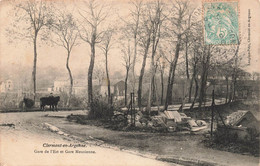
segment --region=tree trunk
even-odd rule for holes
[[[198,57],[197,59],[198,52],[197,48],[194,48],[194,53],[193,60],[194,58],[193,70],[192,77],[190,81],[189,96],[188,102],[190,103],[191,101],[191,97],[192,93],[193,83],[194,79],[196,79],[197,73],[197,69]]]
[[[35,33],[35,37],[33,41],[34,47],[34,53],[33,68],[32,74],[33,86],[33,98],[35,102],[36,96],[36,76],[37,60],[37,36],[38,32],[36,31]]]
[[[133,77],[133,91],[135,94],[135,82],[136,80],[135,77],[136,79],[135,74],[135,67],[137,52],[137,46],[138,42],[137,40],[137,36],[139,25],[139,19],[140,15],[138,13],[135,26],[134,35],[134,54],[132,67]]]
[[[151,110],[152,96],[153,94],[152,93],[153,83],[154,85],[153,81],[154,83],[154,75],[155,71],[153,70],[155,69],[154,62],[154,57],[152,54],[151,64],[150,68],[151,66],[150,75],[151,75],[149,88],[148,97],[147,107],[146,111],[148,111],[149,115]]]
[[[156,86],[155,88],[156,84],[155,75],[153,75],[152,81],[152,85],[151,98],[152,96],[151,101],[151,105],[154,105],[154,101],[155,103],[157,99],[156,98]],[[156,71],[155,72],[156,74]]]
[[[198,58],[196,58],[196,55],[194,51],[194,60],[193,71],[192,78],[190,82],[189,98],[189,102],[191,102],[191,97],[193,81],[195,82],[195,92],[193,101],[191,106],[190,109],[193,109],[195,103],[197,98],[198,91],[199,85],[198,87],[197,74],[197,68]]]
[[[235,94],[236,90],[236,87],[237,77],[235,72],[235,76],[233,86],[233,91],[232,100],[233,102],[236,98]]]
[[[199,97],[199,105],[198,107],[200,111],[202,104],[204,100],[206,87],[206,71],[205,62],[203,62],[201,79],[201,83]]]
[[[95,42],[93,42],[90,44],[91,48],[91,57],[88,73],[88,102],[90,106],[91,111],[92,110],[93,104],[93,94],[92,79],[93,72],[95,60]]]
[[[228,101],[229,89],[229,83],[228,76],[225,77],[226,81],[226,98],[225,103],[229,102]]]
[[[168,92],[169,94],[168,90],[170,89],[171,78],[173,65],[172,63],[174,62],[171,62],[169,71],[168,80],[167,84],[168,82],[167,87],[166,95],[165,104],[165,108],[163,109],[167,110],[168,104],[168,98],[167,100],[168,96]]]
[[[142,102],[142,86],[144,73],[146,64],[146,62],[148,51],[150,44],[150,37],[147,41],[147,42],[143,58],[142,68],[141,69],[139,78],[138,93],[138,106],[140,109],[142,105],[141,100]]]
[[[73,79],[71,71],[69,66],[70,52],[71,51],[68,51],[66,64],[66,68],[67,68],[70,80],[70,84],[69,95],[67,105],[67,107],[70,107],[70,103],[72,94],[73,84]]]
[[[187,79],[190,79],[189,72],[189,68],[188,55],[188,41],[186,40],[188,40],[186,36],[185,49],[185,61],[186,73]]]
[[[172,95],[174,80],[175,76],[175,72],[177,65],[178,58],[179,56],[180,44],[177,44],[176,52],[174,62],[173,63],[174,65],[172,69],[173,69],[172,72],[170,86],[170,90],[169,93],[170,91],[169,96],[169,104],[172,104]]]
[[[152,80],[152,104],[153,106],[154,102],[157,102],[156,85],[157,85],[156,82],[156,77],[155,77],[157,70],[157,66],[156,64],[155,69]]]
[[[135,94],[135,83],[136,79],[135,74],[135,65],[136,61],[137,49],[137,36],[135,32],[134,37],[134,54],[132,66],[133,78],[133,91]]]
[[[200,109],[204,100],[205,100],[205,96],[206,86],[206,80],[207,82],[206,75],[206,70],[204,66],[203,69],[201,79],[200,96],[199,94],[199,107],[198,105],[199,109]]]
[[[188,57],[188,38],[186,34],[185,49],[185,59],[186,75],[186,79],[187,79],[185,83],[184,82],[183,93],[182,103],[179,109],[179,111],[183,112],[181,111],[183,111],[183,107],[185,106],[187,95],[191,94],[187,91],[188,88],[190,92],[191,90],[191,88],[192,84],[188,84],[188,82],[190,82],[189,68]]]
[[[199,86],[198,83],[196,76],[194,79],[195,83],[195,92],[193,101],[191,106],[190,109],[193,109],[195,103],[197,98]]]
[[[127,68],[126,71],[125,84],[125,106],[127,106],[127,82],[128,78],[129,68]]]
[[[234,79],[232,75],[231,85],[230,85],[229,98],[228,103],[230,103],[231,102],[233,97],[232,96],[233,92],[232,94],[233,90],[233,79]]]
[[[168,105],[172,104],[172,95],[173,85],[174,81],[175,73],[176,68],[179,55],[180,47],[180,41],[181,36],[179,34],[178,38],[178,42],[177,40],[175,55],[173,63],[171,63],[171,67],[172,71],[171,72],[171,77],[169,82],[169,79],[168,82],[167,93],[165,105],[165,111],[168,107]],[[170,82],[170,84],[168,83]]]
[[[206,89],[207,77],[208,73],[208,69],[210,61],[210,47],[208,47],[207,54],[205,52],[203,56],[202,69],[201,84],[199,99],[199,104],[198,108],[201,109],[202,104],[205,99]]]
[[[106,50],[105,57],[105,61],[106,69],[107,81],[108,95],[108,104],[112,104],[111,101],[111,95],[110,84],[110,80],[108,68],[108,60],[107,55],[108,57],[108,53]]]
[[[190,84],[188,98],[188,103],[191,103],[191,98],[193,86],[194,77],[193,75],[190,81]]]
[[[162,87],[161,92],[161,105],[163,105],[164,89],[164,77],[163,79],[164,75],[163,71],[161,71],[161,89]]]
[[[235,72],[233,75],[232,73],[232,78],[231,83],[230,90],[229,94],[230,92],[229,96],[229,100],[228,103],[232,102],[235,98],[235,93],[236,79]]]

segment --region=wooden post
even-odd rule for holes
[[[214,97],[214,90],[213,88],[212,94],[212,98],[211,111],[211,132],[210,133],[212,138],[213,134],[213,128],[214,114],[214,104],[215,106]]]
[[[134,118],[133,116],[134,120],[134,125],[135,127],[135,122],[136,114],[135,105],[134,92],[132,93],[133,95],[132,94],[133,97],[132,102],[133,100],[134,113]]]

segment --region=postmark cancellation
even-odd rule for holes
[[[239,44],[239,2],[237,1],[203,1],[202,4],[203,11],[204,29],[204,43],[207,45],[220,45]]]

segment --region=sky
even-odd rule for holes
[[[12,8],[9,0],[2,0],[0,3],[0,69],[4,68],[10,70],[14,68],[22,68],[26,66],[32,67],[33,57],[33,45],[23,40],[10,43],[8,41],[12,34],[7,34],[6,29],[10,26],[14,19],[12,15]],[[250,65],[245,69],[250,72],[259,71],[260,39],[260,4],[258,0],[240,0],[240,13],[239,17],[240,29],[240,35],[246,39],[242,41],[241,50],[246,53],[244,61],[248,61],[250,59]],[[66,51],[64,48],[43,43],[38,43],[38,59],[37,66],[43,68],[52,66],[65,69],[66,59]],[[90,59],[90,48],[88,44],[83,42],[72,50],[70,64],[72,72],[77,72],[87,70]],[[113,47],[110,52],[108,61],[109,63],[109,69],[111,73],[119,71],[124,73],[125,70],[122,61],[120,50],[118,47]],[[114,0],[112,4],[115,10],[123,17],[128,17],[130,7],[127,0]],[[97,49],[97,60],[96,66],[104,67],[104,55]],[[71,10],[73,4],[79,5],[81,1],[66,1],[66,2]],[[112,24],[117,25],[118,23],[117,13],[108,19],[112,19]],[[139,71],[141,64],[141,56],[140,56],[136,67],[136,71]],[[250,43],[250,58],[247,49]],[[248,32],[250,30],[250,42],[248,42]],[[198,8],[202,4],[198,1]],[[248,26],[248,22],[250,19],[250,28]],[[149,67],[149,60],[146,65]],[[249,18],[249,9],[251,18]]]

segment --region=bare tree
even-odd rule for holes
[[[142,11],[142,15],[140,22],[140,28],[139,35],[138,35],[140,39],[138,40],[140,41],[139,45],[143,53],[143,57],[141,69],[139,77],[138,92],[138,106],[140,109],[142,105],[141,100],[142,102],[142,92],[143,78],[145,70],[146,62],[148,54],[149,49],[151,42],[152,28],[149,19],[149,17],[147,17],[147,14],[150,14],[146,12],[149,10],[145,10],[147,11]]]
[[[149,16],[149,23],[150,23],[152,28],[151,37],[152,46],[150,72],[151,77],[150,82],[148,98],[147,109],[148,113],[151,110],[152,96],[154,96],[154,94],[152,88],[154,86],[155,82],[155,78],[156,68],[157,68],[155,64],[155,57],[159,41],[161,37],[161,27],[163,22],[165,18],[163,15],[163,6],[162,2],[158,0],[157,2],[149,4],[147,8],[151,9],[147,12],[149,12],[148,18]],[[153,89],[155,89],[154,87]]]
[[[238,44],[237,45],[233,45],[228,48],[230,51],[231,58],[227,58],[228,63],[230,68],[232,69],[231,74],[231,81],[230,88],[229,103],[235,100],[236,96],[235,94],[237,86],[236,87],[237,81],[237,79],[241,73],[245,73],[241,70],[239,69],[243,68],[249,64],[244,64],[243,61],[245,57],[246,53],[244,52],[246,51],[245,48],[241,47],[241,43],[247,41],[245,40],[246,36],[245,33],[242,32],[242,35],[240,39],[237,35]]]
[[[199,47],[203,47],[202,41],[203,43],[203,41],[201,33],[202,31],[201,21],[196,22],[191,28],[191,14],[188,21],[189,28],[184,35],[183,43],[184,47],[184,55],[186,79],[185,84],[184,92],[181,105],[179,109],[181,112],[186,102],[187,96],[188,98],[188,102],[191,102],[191,96],[193,84],[194,79],[195,81],[195,94],[194,98],[198,97],[197,96],[198,85],[197,78],[197,71],[198,55],[199,57],[198,51]],[[191,78],[190,77],[190,69],[192,73],[193,71]],[[192,55],[193,53],[193,57],[188,55]],[[191,70],[190,68],[191,65]]]
[[[54,34],[57,36],[57,41],[53,40],[53,42],[57,45],[62,47],[66,49],[67,53],[66,68],[68,72],[70,80],[70,84],[69,93],[67,104],[68,108],[70,105],[70,100],[72,95],[73,85],[73,78],[71,70],[69,64],[70,59],[71,55],[71,52],[74,46],[78,44],[76,41],[78,37],[78,31],[76,23],[73,18],[72,14],[70,13],[66,13],[62,12],[58,14],[54,20],[54,22],[52,25]]]
[[[142,11],[143,1],[141,0],[134,0],[136,1],[132,1],[131,3],[134,8],[135,9],[131,10],[131,14],[133,22],[132,23],[131,22],[129,26],[131,29],[134,41],[134,55],[132,59],[133,59],[132,65],[133,83],[133,92],[135,92],[135,83],[136,79],[135,74],[135,67],[137,55],[138,39],[137,37],[140,26],[140,16]]]
[[[199,97],[199,110],[201,107],[202,103],[205,99],[206,88],[207,82],[208,73],[210,65],[211,53],[212,46],[210,45],[208,45],[203,47],[202,58],[200,61],[201,65],[201,83]]]
[[[172,104],[172,94],[175,72],[178,60],[182,42],[184,34],[190,29],[193,24],[189,24],[189,22],[193,10],[190,10],[189,1],[183,1],[177,0],[173,3],[172,4],[173,8],[171,13],[168,19],[170,23],[171,26],[168,27],[169,34],[170,38],[174,38],[177,40],[172,43],[175,43],[175,49],[174,60],[171,62],[170,67],[168,79],[168,83],[167,90],[165,105],[165,109],[167,109],[169,104]]]
[[[141,27],[142,21],[142,17],[141,16],[143,12],[143,6],[144,8],[143,0],[131,0],[129,4],[130,6],[130,14],[127,20],[123,18],[120,19],[125,23],[125,24],[122,30],[123,33],[121,38],[126,41],[131,43],[127,43],[128,46],[125,44],[121,43],[122,46],[125,50],[123,53],[124,55],[124,65],[127,69],[129,66],[129,70],[132,69],[131,73],[132,75],[131,83],[132,87],[132,91],[135,92],[136,90],[136,73],[135,68],[136,64],[138,47],[140,42]],[[125,51],[128,50],[127,46],[128,47],[130,48],[133,43],[133,57],[130,58],[132,62],[128,62],[132,65],[131,66],[130,68],[129,63],[127,66],[125,60],[129,58],[127,51]],[[129,73],[128,68],[127,70],[127,80],[129,75]],[[139,90],[140,85],[137,89]],[[127,99],[124,100],[127,102]],[[125,94],[126,96],[127,98],[127,94]],[[127,40],[124,39],[128,38],[127,39]],[[140,76],[139,79],[140,81]]]
[[[206,96],[207,82],[209,73],[212,69],[217,68],[214,66],[218,65],[224,58],[222,57],[225,56],[230,53],[227,52],[226,49],[229,50],[229,48],[224,49],[226,48],[219,46],[207,45],[203,45],[201,49],[201,55],[199,60],[200,68],[200,74],[201,78],[200,85],[200,91],[198,101],[199,99],[199,109],[201,109],[202,104],[205,100],[206,102]],[[213,86],[215,86],[214,81],[213,82]],[[213,76],[216,75],[215,73]]]
[[[188,101],[191,102],[191,98],[192,94],[193,83],[195,83],[195,91],[192,103],[190,109],[193,109],[195,103],[197,99],[199,87],[198,79],[199,65],[199,61],[202,54],[203,46],[203,42],[202,27],[201,22],[197,22],[199,23],[195,25],[197,26],[192,27],[189,34],[190,34],[189,39],[192,43],[190,46],[191,47],[190,49],[193,55],[193,57],[192,55],[189,61],[189,66],[191,66],[191,73],[192,71],[191,77],[189,84]],[[186,71],[187,72],[187,62],[186,62],[188,57],[186,55],[186,51],[185,53]],[[188,79],[188,74],[187,76]],[[185,73],[187,74],[189,73]],[[186,44],[186,41],[185,42]]]
[[[185,62],[186,74],[187,82],[190,82],[189,87],[186,88],[189,89],[188,94],[188,102],[191,102],[191,95],[192,87],[192,83],[191,79],[192,79],[194,78],[190,78],[190,71],[189,73],[190,68],[188,67],[190,67],[189,60],[190,60],[189,53],[191,53],[192,55],[191,49],[192,48],[190,48],[193,43],[192,34],[189,30],[185,35],[184,44],[185,42]]]
[[[113,31],[114,30],[110,29],[108,30],[104,33],[103,39],[103,43],[100,47],[103,52],[105,56],[105,65],[106,73],[106,77],[108,92],[108,103],[112,104],[111,101],[112,103],[111,97],[110,80],[108,66],[108,53],[111,48],[112,44],[111,38],[112,40]]]
[[[91,0],[84,3],[87,9],[81,9],[80,12],[79,12],[83,19],[83,22],[79,30],[81,39],[90,45],[91,51],[91,56],[88,72],[88,100],[90,107],[90,109],[92,109],[93,97],[93,92],[92,77],[94,68],[96,52],[96,44],[101,42],[104,31],[98,29],[107,17],[108,16],[108,12],[104,9],[107,7],[103,4],[94,0]]]
[[[199,59],[198,57],[199,55],[198,48],[196,47],[195,46],[192,61],[192,66],[193,70],[192,68],[193,71],[192,78],[190,82],[189,97],[190,99],[192,89],[193,81],[195,82],[195,92],[194,97],[192,103],[190,107],[190,109],[193,109],[195,103],[197,98],[199,88],[198,81],[198,67],[197,67]]]
[[[159,63],[158,65],[160,74],[161,86],[161,103],[159,104],[163,105],[164,101],[164,75],[166,66],[166,62],[165,58],[164,51],[160,48],[159,52],[160,56],[158,63]]]
[[[227,57],[221,58],[223,60],[219,62],[214,66],[214,69],[218,68],[218,75],[223,76],[225,77],[226,83],[226,102],[230,103],[231,102],[235,100],[236,85],[237,79],[240,75],[244,73],[241,69],[242,68],[245,66],[247,66],[242,63],[243,56],[245,55],[241,49],[240,48],[240,43],[237,45],[230,46],[227,48],[221,48],[226,50]],[[243,40],[239,39],[239,42],[240,42]],[[228,79],[231,78],[231,80]]]
[[[123,65],[124,65],[126,70],[125,83],[125,106],[127,106],[127,91],[128,85],[127,87],[129,72],[132,66],[132,62],[133,64],[131,57],[132,59],[132,55],[130,43],[129,39],[126,47],[126,45],[122,43],[121,46],[121,51],[123,54]]]
[[[37,40],[40,35],[44,38],[45,33],[44,32],[45,27],[49,26],[52,22],[50,15],[51,15],[51,9],[46,1],[44,1],[28,0],[15,5],[14,12],[15,10],[15,16],[16,18],[13,24],[13,29],[8,29],[8,35],[12,34],[16,34],[16,38],[23,40],[29,39],[29,41],[33,43],[33,51],[34,55],[33,64],[32,76],[33,86],[33,93],[34,99],[35,101],[36,93],[36,83],[37,55]],[[23,27],[19,27],[19,22],[20,24]],[[39,33],[42,32],[44,33]]]

